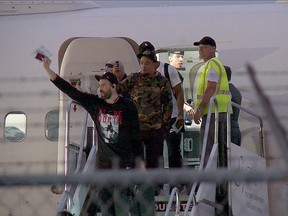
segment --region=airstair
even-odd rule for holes
[[[154,196],[158,215],[189,215],[194,216],[199,215],[214,216],[216,211],[225,209],[227,215],[242,215],[245,208],[245,215],[254,216],[269,216],[267,184],[252,184],[245,182],[230,182],[226,185],[225,204],[214,201],[217,191],[216,182],[187,182],[192,186],[189,195],[183,195],[175,188],[166,190],[165,196]],[[139,65],[136,56],[138,45],[130,39],[126,38],[71,38],[64,42],[59,51],[59,74],[73,85],[91,93],[95,93],[97,86],[94,75],[98,73],[103,73],[101,66],[110,58],[122,58],[128,71],[138,71]],[[75,175],[89,176],[93,173],[98,172],[95,168],[95,163],[97,148],[96,131],[94,125],[84,109],[72,101],[68,102],[68,97],[60,93],[60,119],[65,122],[65,132],[59,130],[59,135],[65,138],[64,142],[60,141],[58,157],[59,161],[66,160],[63,173],[71,178]],[[227,155],[227,165],[225,169],[229,171],[234,169],[252,171],[266,168],[265,159],[265,149],[263,145],[263,127],[262,120],[259,116],[232,102],[227,106],[227,152],[223,156]],[[214,145],[207,164],[204,168],[200,155],[204,155],[207,141],[208,129],[205,130],[202,152],[195,145],[199,144],[199,130],[190,126],[183,136],[182,143],[182,151],[186,165],[195,168],[179,174],[178,178],[184,178],[183,173],[187,175],[194,172],[218,171],[218,161],[223,155],[218,153],[218,147],[224,147],[223,143],[218,143],[218,112],[215,116],[215,130]],[[76,216],[93,214],[99,212],[96,206],[91,212],[91,199],[95,196],[91,192],[89,184],[84,181],[73,184],[66,184],[57,207],[56,213],[66,210]],[[252,123],[257,122],[257,128],[248,124],[243,128],[245,133],[243,142],[248,148],[241,148],[231,143],[230,130],[230,106],[235,106],[248,115],[247,119],[255,118]],[[197,70],[203,63],[195,61],[192,54],[187,67],[188,71],[184,80],[186,98],[193,98],[191,94]],[[72,113],[78,119],[76,123],[82,123],[82,133],[74,125],[74,121],[70,122]],[[257,148],[250,150],[250,143],[254,143],[255,131],[260,139]],[[217,107],[217,102],[213,97],[209,104],[207,125],[210,120],[212,103]],[[78,140],[71,139],[76,133],[82,138]],[[169,187],[169,178],[161,183]],[[60,163],[58,170],[62,174]],[[138,178],[131,174],[130,178]],[[246,137],[252,137],[252,140],[246,139]],[[252,136],[245,135],[253,132]],[[67,108],[64,106],[68,103]]]
[[[225,155],[220,155],[224,152],[218,150],[218,144],[219,117],[217,100],[213,96],[209,103],[209,107],[201,155],[205,155],[208,133],[208,125],[210,124],[211,114],[211,109],[214,102],[215,108],[215,130],[214,145],[212,150],[206,167],[203,166],[204,162],[204,156],[201,159],[198,172],[205,171],[217,170],[219,163],[223,163],[223,158],[227,157],[227,166],[222,168],[230,170],[249,170],[252,172],[258,170],[266,170],[263,124],[261,117],[256,114],[233,102],[229,102],[227,109],[227,144],[226,142],[227,148]],[[221,185],[216,185],[216,183],[198,182],[194,182],[188,198],[184,212],[182,214],[178,211],[180,203],[179,202],[179,194],[174,192],[175,188],[173,189],[171,193],[167,210],[165,212],[165,216],[171,215],[171,204],[174,200],[176,207],[176,211],[172,215],[197,216],[203,215],[208,216],[226,215],[228,216],[243,215],[243,211],[247,215],[252,216],[269,215],[268,193],[267,184],[265,183],[259,183],[231,182]],[[259,154],[255,154],[240,147],[231,142],[231,133],[230,112],[232,105],[258,120],[259,124],[259,131],[260,145]],[[222,198],[222,203],[218,203],[215,199],[217,196]],[[224,190],[218,190],[224,187]]]
[[[172,189],[171,193],[166,196],[155,196],[155,203],[164,203],[164,207],[161,209],[158,204],[157,215],[171,216],[170,215],[198,216],[202,215],[209,216],[215,215],[215,208],[222,212],[225,209],[226,213],[221,215],[240,215],[239,212],[243,211],[243,208],[247,208],[251,216],[258,215],[259,211],[263,215],[268,216],[268,199],[267,184],[262,184],[252,185],[248,183],[238,182],[231,182],[226,185],[227,193],[225,198],[227,205],[215,201],[218,186],[214,183],[208,182],[193,182],[189,195],[181,195],[176,187]],[[227,169],[265,169],[265,160],[263,157],[265,154],[263,144],[263,126],[261,118],[248,110],[232,102],[228,104],[227,123],[228,127],[227,132]],[[69,132],[70,114],[74,101],[70,101],[67,106],[66,112],[65,145],[65,175],[72,172],[76,174],[90,174],[95,172],[95,163],[97,147],[96,133],[94,129],[87,127],[88,113],[84,112],[83,128],[81,142],[77,149],[71,148],[74,144],[70,142],[70,130]],[[261,142],[260,156],[241,148],[230,142],[230,113],[229,111],[231,106],[235,106],[245,112],[255,117],[259,120],[260,129],[259,131]],[[94,204],[94,209],[91,214],[91,202],[90,185],[79,184],[77,185],[65,185],[63,192],[56,210],[56,213],[66,210],[76,216],[100,214],[99,209]],[[216,106],[215,121],[215,142],[206,167],[203,166],[204,160],[202,156],[198,169],[191,169],[191,172],[200,171],[217,170],[218,158],[218,119],[217,102],[214,97],[210,100],[207,121],[207,125],[210,124],[212,104]],[[89,133],[90,138],[89,149],[91,149],[87,158],[85,156],[85,141]],[[203,146],[201,155],[205,154],[208,132],[208,126],[205,130]],[[87,134],[87,128],[90,129]],[[237,160],[234,160],[236,156]]]

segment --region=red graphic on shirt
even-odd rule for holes
[[[118,142],[119,126],[120,125],[122,124],[122,111],[119,111],[115,110],[107,112],[107,110],[101,109],[99,112],[98,120],[100,124],[101,130],[101,132],[106,143],[114,143]]]

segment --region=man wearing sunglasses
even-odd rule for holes
[[[125,69],[123,63],[120,61],[116,59],[112,59],[106,63],[105,66],[105,71],[108,72],[108,71],[113,73],[117,78],[118,82],[120,82],[126,78],[127,76],[126,72],[125,74]]]

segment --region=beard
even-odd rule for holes
[[[101,91],[100,90],[101,98],[105,100],[105,99],[109,99],[111,96],[112,95],[112,91],[111,90],[107,90],[107,92]]]

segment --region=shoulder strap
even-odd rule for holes
[[[167,79],[169,83],[175,99],[176,97],[176,96],[173,88],[171,84],[170,76],[168,70],[169,63],[168,65],[168,63],[164,63],[164,72],[165,76]]]
[[[171,85],[170,79],[170,76],[168,70],[169,64],[168,63],[164,63],[164,72],[165,76],[168,80]],[[177,72],[181,81],[182,84],[184,79],[183,77],[179,72],[177,69]]]
[[[184,80],[184,78],[178,70],[177,70],[179,77],[181,81],[182,84]]]
[[[169,64],[168,63],[164,63],[164,72],[165,76],[168,80],[170,84],[171,85],[170,78],[169,74],[168,69]],[[171,86],[171,87],[172,87],[173,86]]]

